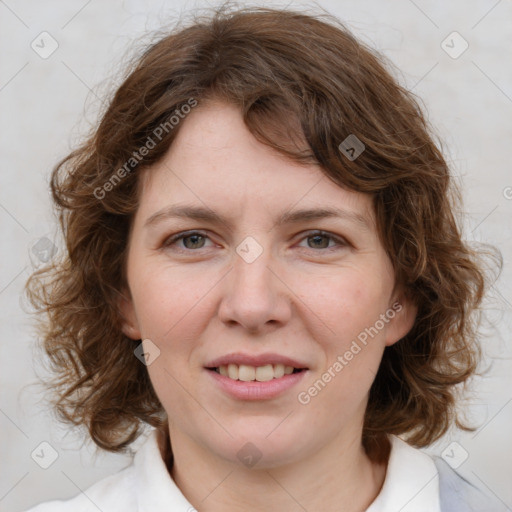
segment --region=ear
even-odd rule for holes
[[[142,338],[132,299],[130,291],[126,288],[122,290],[119,296],[118,303],[118,308],[121,316],[122,324],[122,332],[131,339],[138,340]]]
[[[392,345],[404,337],[412,328],[415,322],[418,308],[412,299],[404,293],[402,293],[391,302],[388,312],[386,314],[390,319],[387,330],[385,343],[387,347]]]

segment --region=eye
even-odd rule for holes
[[[161,244],[164,248],[176,246],[176,249],[186,252],[207,248],[205,244],[207,240],[211,240],[206,234],[198,231],[192,231],[175,234],[169,237]],[[344,239],[323,231],[318,230],[309,233],[307,236],[302,238],[301,241],[305,240],[309,242],[307,248],[318,250],[324,249],[333,250],[345,247],[349,245]],[[177,243],[182,241],[182,245]]]
[[[184,247],[178,247],[178,249],[185,250],[189,250],[200,249],[204,248],[204,242],[209,238],[203,233],[194,231],[192,232],[179,233],[168,238],[163,242],[163,247],[169,247],[175,244],[180,241],[184,241],[183,242]]]
[[[336,245],[339,247],[345,247],[349,244],[346,241],[339,237],[333,235],[329,233],[321,231],[310,232],[303,240],[310,241],[313,243],[312,244],[308,244],[308,248],[317,249],[336,249]],[[336,244],[333,246],[329,246],[329,241],[333,241]]]

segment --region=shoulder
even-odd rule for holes
[[[508,510],[498,499],[485,493],[454,470],[441,457],[432,457],[424,451],[413,447],[398,437],[390,435],[391,449],[384,483],[379,494],[366,512],[395,512],[399,510],[403,512],[504,512]]]
[[[167,506],[172,506],[181,499],[181,494],[170,477],[166,466],[161,456],[156,431],[153,431],[137,451],[131,464],[126,468],[101,480],[71,499],[44,502],[26,512],[96,512],[100,511],[105,512],[133,512],[143,509],[158,509],[157,503],[163,503]]]
[[[441,507],[441,512],[503,512],[509,510],[506,506],[493,496],[485,493],[454,470],[450,466],[446,461],[439,457],[433,457],[439,476],[439,488]]]
[[[26,512],[99,512],[136,512],[140,510],[194,510],[171,478],[160,450],[158,432],[154,429],[138,450],[130,466],[121,471],[98,482],[70,500],[64,500],[45,502]]]
[[[134,492],[136,479],[134,473],[133,464],[129,467],[115,474],[105,478],[99,481],[73,498],[66,500],[59,500],[44,502],[27,511],[28,512],[78,512],[117,511],[129,512],[135,510],[134,505],[136,506]]]

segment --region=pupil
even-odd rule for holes
[[[318,241],[318,239],[323,239],[325,243],[326,240],[327,240],[327,237],[324,235],[315,235],[310,238],[315,239]],[[321,245],[321,248],[325,248],[328,247],[324,244]]]
[[[185,238],[184,239],[185,246],[188,248],[197,248],[198,240],[205,238],[201,235],[196,235],[198,234],[194,235],[190,235]],[[324,241],[324,243],[320,243],[321,248],[326,248],[328,245],[328,241],[326,246],[325,243],[327,241],[327,237],[324,235],[315,235],[310,237],[310,240],[313,240],[313,245],[317,244],[317,248],[318,246],[319,239]],[[194,247],[190,247],[190,245],[185,241],[193,239],[196,241],[192,241],[192,246]]]
[[[188,237],[184,238],[185,246],[188,248],[196,248],[197,239],[201,239],[204,237],[201,235],[189,235]],[[187,244],[186,241],[192,239],[196,239],[196,241],[195,242],[191,242],[194,247],[189,247],[190,244]]]

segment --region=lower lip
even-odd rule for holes
[[[215,371],[209,370],[205,370],[213,379],[221,389],[229,395],[237,399],[244,400],[266,400],[274,398],[280,395],[294,386],[305,377],[307,370],[286,375],[280,378],[262,382],[256,381],[247,382],[238,380],[234,380],[220,374]]]

